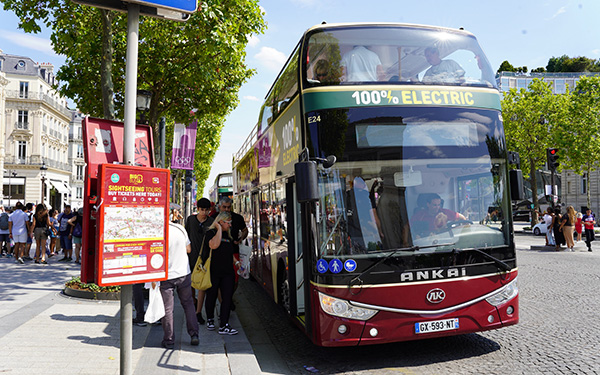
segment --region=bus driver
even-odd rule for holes
[[[426,207],[421,209],[414,214],[411,220],[411,227],[413,227],[422,234],[434,233],[446,228],[448,222],[460,220],[467,220],[464,215],[442,207],[442,201],[439,195],[435,193],[426,194]]]

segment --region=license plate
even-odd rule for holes
[[[415,331],[417,334],[426,333],[454,330],[459,328],[459,320],[460,319],[456,318],[434,321],[415,323]]]

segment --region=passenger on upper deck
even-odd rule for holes
[[[378,81],[383,74],[383,69],[381,61],[377,54],[363,46],[358,45],[342,56],[341,65],[344,71],[345,82],[369,82]]]
[[[428,63],[432,65],[425,73],[422,80],[425,83],[457,83],[462,79],[465,74],[465,70],[456,62],[450,59],[442,60],[439,56],[439,50],[435,47],[429,47],[425,49],[424,55]]]
[[[322,83],[328,82],[330,79],[330,64],[328,60],[322,59],[316,62],[314,69],[314,78],[318,81]]]

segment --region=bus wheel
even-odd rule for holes
[[[284,308],[286,312],[290,312],[290,291],[289,284],[286,273],[282,272],[280,277],[278,281],[278,290],[279,294],[278,299],[280,305]]]

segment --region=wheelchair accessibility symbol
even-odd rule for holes
[[[317,268],[318,272],[322,274],[328,271],[328,264],[326,260],[322,259],[319,259],[317,263]]]

